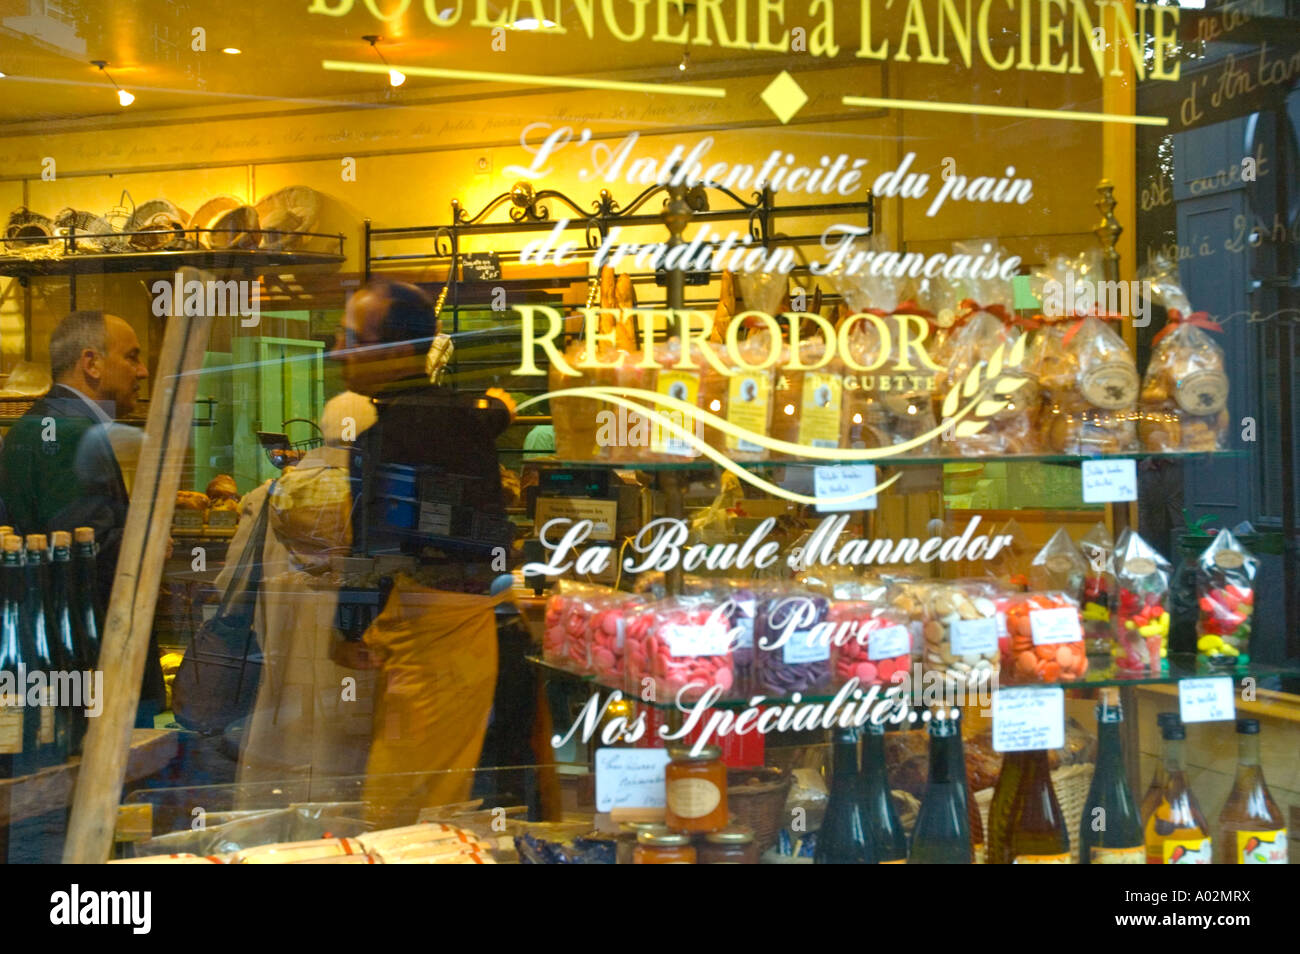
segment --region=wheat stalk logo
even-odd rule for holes
[[[973,436],[985,429],[994,417],[1008,407],[1010,395],[1027,383],[1027,378],[1016,373],[1023,362],[1028,335],[1021,334],[1004,359],[1005,343],[999,345],[986,363],[982,363],[972,368],[960,386],[951,388],[942,406],[940,432],[955,424],[953,434],[958,439]],[[958,407],[963,400],[970,401],[960,414]]]

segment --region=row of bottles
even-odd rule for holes
[[[98,658],[103,617],[97,595],[94,534],[90,527],[77,528],[72,535],[65,531],[19,537],[8,527],[0,527],[0,777],[14,777],[60,763],[80,751],[86,730],[87,693]]]
[[[1186,731],[1176,712],[1160,716],[1164,753],[1140,806],[1133,797],[1124,768],[1121,735],[1123,713],[1114,690],[1103,690],[1097,709],[1098,758],[1077,833],[1080,864],[1287,863],[1287,834],[1282,814],[1268,792],[1259,760],[1259,722],[1251,718],[1238,720],[1239,762],[1233,787],[1220,814],[1218,835],[1213,838],[1187,781],[1182,749]],[[979,811],[969,793],[958,718],[929,719],[929,778],[909,846],[889,797],[882,726],[866,726],[860,765],[856,729],[837,729],[833,737],[831,792],[815,856],[816,863],[970,863],[981,858],[984,840]],[[1047,750],[1006,753],[989,809],[987,861],[994,864],[1071,863],[1071,843],[1067,824],[1053,787]]]

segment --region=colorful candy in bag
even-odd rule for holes
[[[1116,641],[1113,652],[1118,668],[1130,673],[1137,672],[1160,673],[1167,653],[1170,625],[1169,600],[1170,563],[1135,532],[1126,528],[1116,546],[1115,565],[1117,588]]]
[[[629,692],[641,697],[647,686],[643,680],[650,679],[656,702],[694,701],[716,684],[724,693],[730,692],[734,684],[732,645],[735,635],[731,630],[729,601],[705,596],[681,595],[646,605],[628,621],[624,649]]]
[[[1116,584],[1114,572],[1114,544],[1106,525],[1099,520],[1078,543],[1088,566],[1087,574],[1084,580],[1082,621],[1089,654],[1110,656],[1114,639],[1113,615],[1117,603]]]
[[[589,619],[588,638],[591,671],[599,678],[607,682],[622,684],[624,676],[624,652],[627,626],[630,619],[644,604],[642,598],[634,594],[611,590],[591,599],[588,604],[591,611]]]
[[[1155,338],[1141,393],[1138,431],[1144,448],[1151,451],[1212,451],[1224,448],[1229,418],[1227,407],[1229,381],[1224,369],[1224,352],[1207,332],[1219,332],[1223,329],[1204,312],[1194,312],[1179,281],[1177,267],[1162,257],[1142,273],[1151,284],[1152,299],[1166,308],[1167,322]]]
[[[588,672],[590,664],[588,629],[592,608],[591,601],[612,592],[608,588],[571,580],[561,580],[546,606],[543,636],[543,657],[546,662],[577,672]]]
[[[1245,549],[1228,529],[1223,529],[1197,560],[1197,590],[1198,602],[1197,647],[1199,656],[1213,666],[1228,668],[1249,662],[1249,643],[1252,627],[1255,597],[1253,584],[1259,560]]]
[[[828,688],[830,682],[831,656],[828,621],[829,600],[815,593],[791,589],[771,592],[759,601],[754,630],[754,680],[756,692],[783,697],[795,692],[807,693]]]
[[[1003,602],[1002,609],[1006,617],[1007,635],[999,640],[1001,655],[1001,682],[1006,685],[1039,682],[1067,682],[1082,679],[1088,668],[1077,602],[1072,595],[1060,592],[1013,594]]]

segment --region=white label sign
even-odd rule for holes
[[[982,654],[989,654],[997,652],[999,635],[997,621],[994,617],[970,620],[959,620],[952,623],[950,629],[951,652],[955,655]]]
[[[783,662],[788,665],[815,663],[827,661],[830,657],[829,641],[822,639],[820,633],[816,633],[812,630],[793,632],[782,648]]]
[[[731,635],[725,623],[720,619],[697,625],[685,625],[667,624],[662,627],[660,633],[667,646],[672,657],[694,657],[724,655],[729,651],[731,644]]]
[[[597,750],[595,762],[596,778],[596,804],[598,812],[608,812],[614,808],[656,808],[665,806],[665,768],[669,758],[667,750],[662,748],[603,748]]]
[[[993,700],[993,745],[996,752],[1008,752],[1060,748],[1064,746],[1064,690],[1059,688],[1027,688],[1013,689],[1003,688],[995,693]]]
[[[908,629],[901,625],[895,625],[874,630],[868,634],[868,658],[873,661],[906,655],[910,654],[910,635]]]
[[[1178,685],[1181,720],[1185,723],[1230,720],[1235,717],[1235,703],[1233,679],[1227,676],[1181,680]]]
[[[841,503],[822,503],[823,498],[836,498],[859,495],[874,490],[876,483],[876,470],[874,465],[864,464],[815,467],[814,472],[814,494],[819,499],[815,509],[821,513],[855,511],[876,509],[878,496],[873,493],[866,497]]]
[[[1030,610],[1029,617],[1033,645],[1047,645],[1080,641],[1082,637],[1077,610],[1073,607],[1060,607],[1056,608]]]
[[[1131,459],[1112,460],[1087,460],[1082,463],[1082,498],[1085,503],[1126,502],[1137,500],[1136,461]]]

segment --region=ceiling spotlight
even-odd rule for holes
[[[0,78],[4,78],[8,75],[0,71]]]
[[[391,87],[400,87],[406,80],[406,75],[390,65],[382,53],[377,48],[376,44],[382,38],[377,35],[366,35],[361,38],[369,43],[381,61],[388,69],[389,82]]]
[[[517,19],[511,25],[512,29],[528,31],[543,29],[552,29],[556,27],[556,23],[548,19],[539,19],[530,17]]]
[[[682,57],[678,65],[679,71],[685,72],[690,68],[690,58],[689,49],[688,47],[683,50]]]
[[[117,91],[118,101],[122,107],[126,107],[132,104],[135,100],[135,96],[127,90],[121,88],[107,71],[107,61],[97,60],[91,62],[106,76],[113,85]]]
[[[239,49],[234,47],[227,47],[222,50],[223,53],[231,55],[239,55],[243,52]]]

